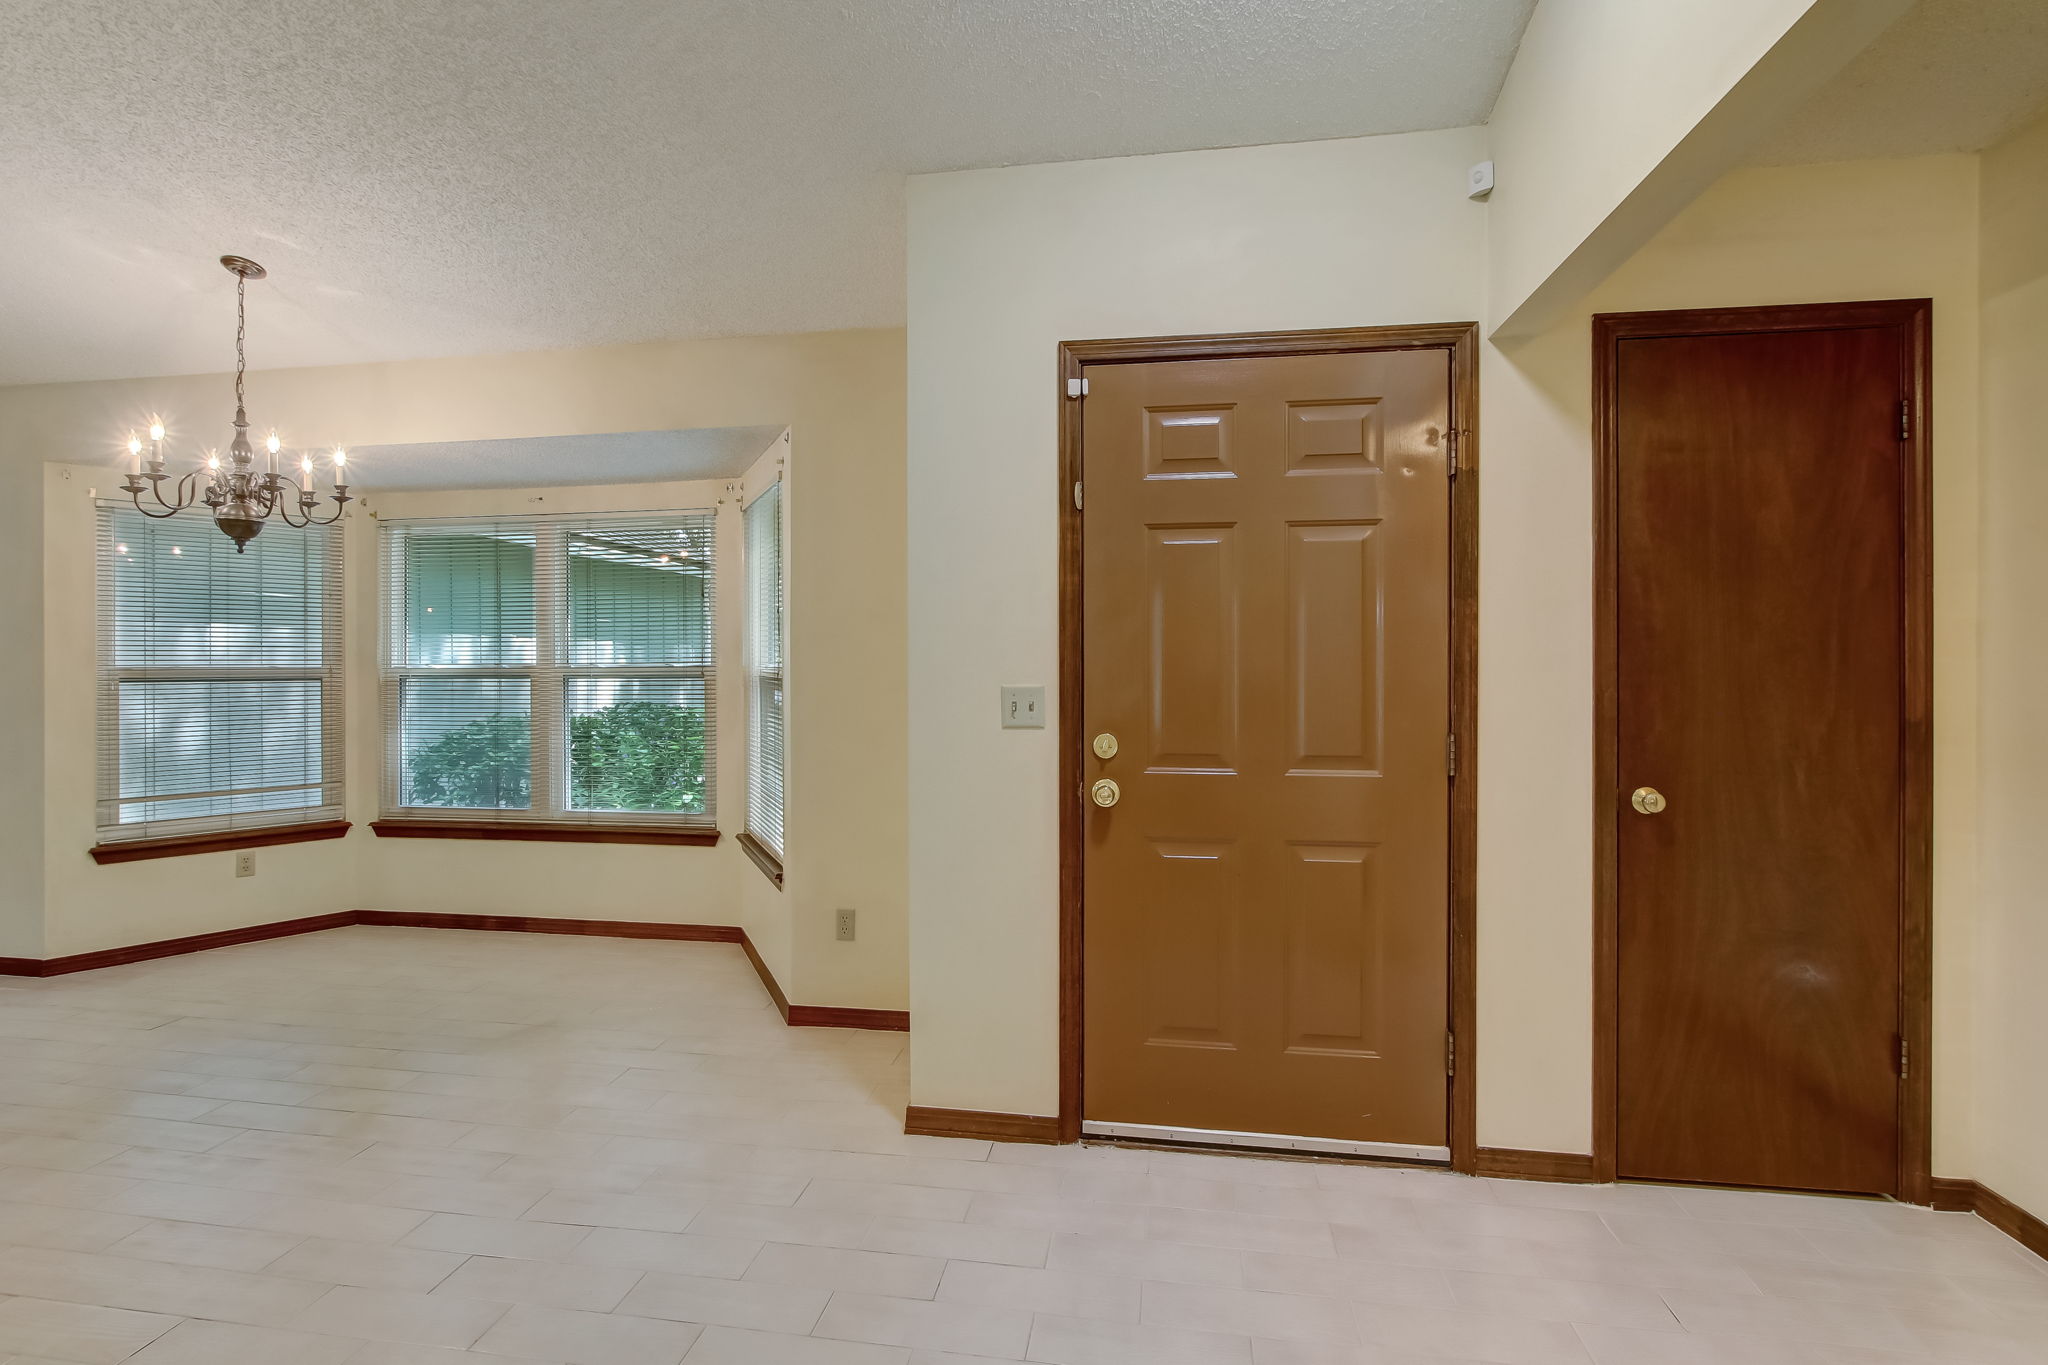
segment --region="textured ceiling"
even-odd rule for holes
[[[740,476],[783,432],[779,425],[354,447],[348,452],[351,480],[368,493],[455,489],[508,488],[731,478]]]
[[[330,0],[0,0],[0,383],[218,371],[231,362],[233,281],[213,263],[224,251],[254,256],[273,276],[252,288],[251,362],[256,368],[901,323],[904,173],[1461,126],[1486,119],[1534,0]]]
[[[2048,108],[2048,0],[1922,0],[1807,102],[1752,155],[1755,164],[1797,164],[1981,150]]]

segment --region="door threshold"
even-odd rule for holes
[[[1083,1137],[1108,1137],[1155,1144],[1246,1148],[1288,1153],[1335,1155],[1439,1163],[1449,1163],[1449,1147],[1336,1139],[1292,1135],[1084,1120],[1081,1126]]]

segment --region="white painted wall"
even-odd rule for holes
[[[1000,685],[1056,682],[1057,343],[1074,338],[1478,320],[1484,307],[1484,208],[1464,198],[1464,167],[1483,156],[1483,131],[1468,130],[924,176],[909,182],[910,413],[911,1009],[916,1025],[913,1104],[1047,1114],[1056,1111],[1057,715],[1042,732],[998,728]]]
[[[1483,310],[1486,210],[1462,199],[1463,168],[1481,152],[1479,130],[916,177],[910,189],[911,772],[913,1103],[1047,1114],[1056,1107],[1057,732],[1000,731],[993,703],[998,684],[1056,679],[1056,344],[1062,339],[1467,320]],[[1975,247],[1973,161],[1958,159],[1739,173],[1716,185],[1560,324],[1507,350],[1482,347],[1478,1138],[1483,1145],[1577,1152],[1590,1149],[1591,873],[1591,585],[1590,312],[1604,310],[1926,295],[1936,298],[1939,606],[1938,911],[1942,918],[1938,1159],[1948,1171],[1967,1149],[1967,1051],[1963,1041],[1974,780]]]
[[[798,1003],[900,1009],[906,999],[903,333],[885,330],[683,342],[259,373],[251,377],[252,412],[302,440],[367,445],[701,427],[787,425],[803,454],[805,495],[791,500],[790,633],[805,670],[792,673],[788,715],[792,738],[790,889],[780,900],[784,989]],[[506,868],[539,905],[588,902],[592,866],[629,868],[608,918],[666,918],[682,898],[651,899],[661,848],[613,848],[625,857],[597,864],[588,845],[416,842],[391,876],[366,871],[359,886],[322,862],[363,846],[365,829],[338,843],[262,849],[254,882],[228,885],[225,855],[99,867],[89,862],[91,745],[43,760],[45,726],[76,738],[82,712],[58,692],[84,685],[72,631],[89,620],[90,536],[71,550],[44,544],[46,465],[109,463],[138,415],[160,410],[194,433],[222,419],[230,381],[220,375],[0,389],[0,491],[24,493],[0,499],[0,610],[14,639],[41,641],[48,592],[65,604],[47,655],[32,646],[0,653],[0,858],[0,955],[55,956],[351,906],[372,892],[389,908],[406,908],[406,873],[418,872],[419,899],[450,908],[471,872],[486,886]],[[365,821],[375,809],[375,764],[356,751],[350,772],[350,818]],[[373,734],[375,690],[357,685],[350,704],[352,750]],[[832,911],[842,905],[860,911],[861,938],[851,945],[832,941]],[[285,887],[349,887],[332,905]],[[371,642],[375,621],[357,614],[351,628]],[[737,830],[737,795],[723,806],[728,831]]]
[[[2048,973],[2048,712],[2042,683],[2048,674],[2048,536],[2042,532],[2048,499],[2048,430],[2040,420],[2044,389],[2048,389],[2048,120],[2041,120],[1985,155],[1982,176],[1983,406],[1985,466],[1983,486],[1982,903],[1975,981],[1978,1051],[1977,1178],[2040,1217],[2048,1213]]]
[[[1742,157],[1758,136],[1810,95],[1910,6],[1907,0],[1540,0],[1488,121],[1498,185],[1491,197],[1489,321],[1511,335],[1527,334],[1548,325]]]

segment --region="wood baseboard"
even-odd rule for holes
[[[790,1023],[791,1007],[787,998],[779,984],[749,937],[742,931],[740,943],[763,986],[776,1006],[786,1024]]]
[[[738,926],[573,919],[546,917],[363,910],[355,912],[353,922],[366,925],[496,932],[511,932],[681,941],[742,942],[745,931]]]
[[[741,945],[787,1025],[795,1027],[830,1027],[903,1032],[909,1029],[908,1011],[791,1004],[740,926],[371,910],[353,910],[48,959],[0,957],[0,976],[47,977],[202,951],[215,948],[358,925],[469,931],[530,933],[659,940],[733,943]]]
[[[815,1006],[791,1004],[785,1021],[792,1026],[860,1029],[880,1031],[908,1032],[910,1025],[908,1012],[867,1008]]]
[[[0,976],[49,977],[348,926],[357,922],[356,912],[349,911],[277,922],[46,959],[0,958]]]
[[[1975,1180],[1937,1177],[1931,1181],[1932,1206],[1938,1210],[1974,1213],[2038,1256],[2048,1259],[2048,1223]]]
[[[1060,1143],[1059,1121],[1056,1116],[1034,1115],[915,1106],[906,1109],[905,1134],[1053,1145]]]
[[[1477,1176],[1520,1179],[1561,1183],[1596,1183],[1593,1156],[1586,1154],[1481,1147],[1476,1150],[1473,1174]]]

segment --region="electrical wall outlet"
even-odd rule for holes
[[[835,938],[839,941],[854,941],[856,936],[856,912],[852,909],[841,909],[836,911],[835,928]]]
[[[252,877],[255,873],[255,854],[251,852],[238,852],[235,857],[235,877],[240,878]]]

